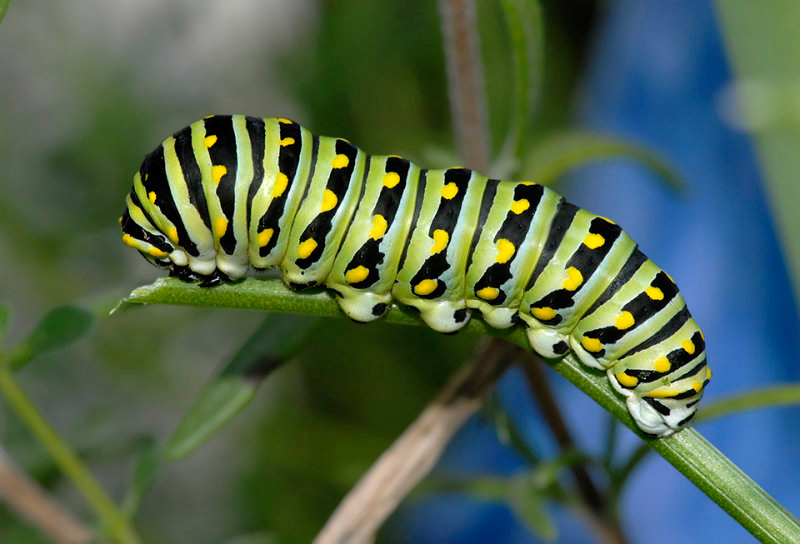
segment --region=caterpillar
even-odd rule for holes
[[[284,281],[296,289],[317,285],[329,288],[348,317],[363,323],[379,318],[393,301],[415,308],[430,327],[444,333],[460,330],[474,312],[493,328],[524,327],[532,349],[545,358],[558,358],[572,351],[585,366],[605,372],[613,388],[624,397],[630,414],[644,434],[664,437],[684,427],[694,415],[711,373],[706,363],[704,339],[673,280],[644,255],[626,233],[612,221],[577,207],[546,187],[533,182],[494,180],[462,167],[428,171],[399,156],[368,155],[344,139],[318,136],[289,119],[213,114],[174,133],[146,157],[135,177],[120,221],[124,243],[179,278],[209,286],[243,277],[251,269],[279,268]]]

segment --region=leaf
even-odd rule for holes
[[[764,3],[757,8],[746,0],[714,1],[727,56],[736,79],[731,95],[736,99],[735,110],[741,117],[755,145],[756,155],[773,214],[772,223],[777,227],[784,257],[789,265],[795,298],[800,298],[800,240],[797,235],[800,230],[800,216],[794,208],[800,197],[800,186],[797,182],[797,173],[800,168],[800,155],[797,151],[800,137],[797,109],[798,62],[800,58],[800,34],[796,31],[800,23],[800,3],[793,0],[778,0]]]
[[[8,331],[9,327],[11,323],[11,308],[8,303],[2,302],[0,305],[0,350],[2,350],[4,342],[5,337]]]
[[[680,175],[676,172],[657,154],[637,144],[597,133],[580,130],[568,130],[553,133],[538,141],[529,152],[526,158],[525,176],[544,185],[549,185],[570,170],[593,161],[603,160],[621,157],[630,159],[641,163],[663,178],[673,189],[680,192],[684,191],[687,185]]]
[[[260,384],[267,375],[298,353],[313,328],[319,323],[318,319],[293,315],[269,314],[221,372],[204,387],[193,405],[185,415],[166,445],[166,458],[173,461],[185,457],[203,445],[249,404],[255,395]]]
[[[131,477],[127,492],[123,500],[121,508],[123,513],[130,519],[134,517],[137,512],[143,496],[150,487],[163,460],[163,451],[159,444],[151,438],[148,443],[141,452],[138,458]]]
[[[10,0],[0,0],[0,20],[1,22],[6,14]]]
[[[757,409],[800,404],[800,384],[792,384],[751,390],[737,395],[733,395],[702,406],[694,421],[704,421],[718,418],[738,412]]]
[[[534,534],[547,541],[554,541],[558,535],[556,526],[546,509],[546,505],[535,477],[524,475],[513,479],[509,488],[508,502],[516,513]]]
[[[19,344],[11,353],[9,359],[9,364],[12,370],[17,370],[34,357],[73,343],[87,333],[93,321],[92,315],[87,311],[71,306],[62,306],[51,310],[38,324],[28,337]]]
[[[507,132],[508,135],[498,158],[493,166],[492,176],[503,178],[513,176],[518,166],[532,110],[535,106],[541,93],[543,78],[544,54],[544,27],[541,9],[538,0],[502,0],[501,4],[504,14],[510,40],[513,62],[514,86],[513,96],[511,102],[510,125]]]

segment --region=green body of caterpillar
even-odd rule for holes
[[[615,223],[570,204],[554,192],[536,183],[493,180],[467,169],[425,170],[400,157],[368,155],[343,139],[316,136],[290,120],[236,116],[211,116],[175,133],[147,156],[135,178],[121,222],[124,242],[184,279],[204,279],[206,286],[244,276],[250,267],[261,269],[280,267],[284,280],[294,287],[322,285],[332,290],[345,313],[362,323],[380,317],[392,301],[414,307],[434,330],[448,333],[462,328],[474,310],[492,327],[525,326],[533,350],[547,358],[559,357],[572,350],[587,366],[605,371],[615,390],[622,394],[637,425],[649,435],[667,436],[690,421],[711,374],[706,364],[704,339],[672,280],[638,250],[636,245]]]

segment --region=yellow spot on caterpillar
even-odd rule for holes
[[[438,284],[437,280],[431,279],[424,279],[417,284],[414,288],[415,293],[420,296],[424,296],[428,295],[433,292],[436,288]]]
[[[596,338],[592,338],[584,336],[581,341],[582,346],[588,351],[593,352],[600,352],[603,348],[602,343]]]
[[[285,173],[279,172],[276,178],[275,183],[272,194],[273,198],[277,198],[283,195],[288,185],[289,181]]]
[[[695,392],[699,393],[703,387],[703,383],[698,381],[699,382],[693,382],[692,385],[692,390],[693,388]]]
[[[400,177],[398,173],[394,172],[387,172],[383,177],[382,183],[386,187],[391,189],[395,187],[400,181]]]
[[[646,395],[647,397],[656,398],[665,398],[675,396],[679,392],[672,391],[665,389],[660,390],[649,391]]]
[[[292,124],[294,123],[290,120],[286,118],[278,118],[279,123],[286,124]]]
[[[123,218],[121,215],[118,219],[118,222],[121,226],[123,219]]]
[[[656,359],[654,363],[654,370],[660,373],[664,373],[668,372],[671,368],[671,364],[667,357],[663,356]]]
[[[211,171],[212,177],[212,181],[216,184],[220,183],[221,178],[227,174],[227,170],[226,166],[222,165],[213,165]]]
[[[499,296],[500,290],[494,287],[488,286],[481,289],[476,292],[477,296],[485,300],[493,300]]]
[[[167,231],[166,233],[168,237],[173,243],[177,245],[178,243],[178,236],[177,229],[174,227],[170,227]]]
[[[210,115],[208,115],[203,118],[205,119],[210,119],[214,117],[214,115],[212,114]]]
[[[444,249],[447,245],[449,241],[449,234],[445,230],[439,229],[434,230],[432,237],[433,237],[434,243],[431,249],[431,255],[438,253]]]
[[[332,161],[332,167],[335,169],[346,168],[349,164],[350,160],[347,155],[341,154],[337,154]]]
[[[148,193],[148,197],[149,201],[153,204],[155,204],[156,199],[156,195],[154,191],[152,191]]]
[[[547,321],[552,319],[556,316],[557,312],[553,308],[549,307],[538,307],[532,309],[532,315],[536,318],[543,321]]]
[[[663,291],[659,288],[651,286],[646,289],[645,292],[650,299],[655,300],[663,300],[664,296]]]
[[[384,236],[388,226],[386,219],[381,214],[377,214],[373,216],[373,221],[371,230],[369,232],[369,236],[374,240],[379,240]]]
[[[566,271],[568,278],[564,281],[563,286],[566,290],[572,291],[576,290],[580,286],[583,281],[583,277],[581,272],[577,268],[573,267],[569,267]]]
[[[217,217],[214,223],[214,227],[215,233],[217,238],[222,238],[227,230],[228,224],[228,220],[224,217]]]
[[[274,234],[274,229],[268,228],[258,233],[257,238],[257,243],[259,247],[263,247],[267,246],[271,239]]]
[[[634,325],[635,321],[633,315],[628,311],[623,311],[616,319],[615,324],[616,328],[620,330],[624,330],[629,328]]]
[[[122,240],[124,244],[130,247],[137,248],[138,246],[138,241],[135,239],[129,234],[125,234],[122,236]]]
[[[321,211],[326,212],[331,210],[335,208],[338,202],[338,199],[335,193],[329,189],[326,189],[323,198],[321,205]]]
[[[607,218],[602,216],[597,216],[601,219],[602,219],[607,222],[613,225],[615,225],[617,224],[613,221]]]
[[[625,387],[635,387],[638,383],[638,378],[629,375],[624,372],[615,374],[615,377],[620,384]]]
[[[689,341],[688,339],[681,342],[681,347],[690,355],[694,354],[696,349],[694,344],[690,339]]]
[[[526,186],[533,186],[538,184],[534,182],[533,182],[522,182],[519,184]]]
[[[298,257],[302,259],[308,258],[318,246],[317,242],[313,238],[309,238],[299,244],[297,251]]]
[[[449,182],[442,188],[441,193],[443,198],[449,200],[453,198],[457,195],[458,191],[457,185],[453,182]]]
[[[530,206],[530,202],[526,199],[520,199],[522,200],[517,200],[513,202],[510,208],[511,212],[518,215],[522,213],[527,210]]]
[[[369,274],[369,270],[365,267],[360,265],[346,272],[346,281],[351,284],[360,282],[366,279]]]
[[[496,262],[502,264],[507,262],[511,259],[514,254],[516,250],[514,244],[510,241],[504,238],[497,241],[497,253],[495,258]]]
[[[144,181],[147,181],[149,177],[149,173],[145,173]]]
[[[206,148],[210,148],[216,143],[218,139],[217,135],[209,135],[204,138],[204,144]]]
[[[709,380],[710,380],[712,376],[712,371],[711,373],[710,367],[706,367],[707,372],[707,376],[706,379]]]
[[[584,244],[591,249],[596,249],[600,247],[605,243],[605,239],[602,235],[594,233],[589,233],[584,240]]]
[[[292,137],[287,137],[282,139],[278,142],[281,147],[293,145],[295,143],[295,139]]]
[[[154,247],[148,250],[147,253],[152,256],[157,258],[161,258],[167,256],[167,253]]]

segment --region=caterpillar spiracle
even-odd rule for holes
[[[704,338],[672,279],[639,251],[635,242],[614,222],[581,209],[549,189],[534,182],[500,181],[461,167],[430,171],[398,156],[368,155],[344,139],[318,136],[288,119],[215,115],[196,122],[170,136],[146,157],[135,177],[121,221],[124,243],[139,250],[148,260],[189,282],[201,279],[206,287],[244,276],[249,270],[279,267],[284,281],[294,288],[321,285],[333,292],[344,313],[361,323],[378,319],[393,301],[418,309],[423,320],[436,331],[453,332],[464,326],[473,311],[494,328],[525,327],[532,349],[545,358],[557,358],[572,350],[584,365],[604,371],[614,389],[626,398],[627,407],[641,431],[652,436],[666,436],[686,425],[694,414],[711,374],[706,362]]]

